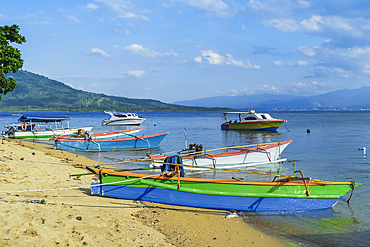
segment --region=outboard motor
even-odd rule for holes
[[[10,125],[6,131],[2,131],[1,134],[4,135],[8,135],[14,133],[15,131],[14,127],[11,126]]]
[[[165,174],[168,176],[172,176],[175,175],[177,174],[176,169],[177,166],[176,165],[164,164],[161,167],[161,171],[162,173],[167,171],[169,172]],[[165,163],[178,164],[182,164],[182,159],[180,156],[176,155],[175,156],[171,156],[166,158],[164,162]],[[179,166],[180,172],[180,177],[184,177],[184,171],[183,166]],[[176,171],[176,174],[175,173]]]
[[[199,152],[203,150],[203,146],[202,144],[198,144],[192,143],[193,144],[189,144],[189,149],[187,150],[192,151]]]
[[[192,143],[193,144],[189,144],[189,149],[187,150],[192,151],[199,152],[203,150],[203,146],[202,144],[198,144]]]

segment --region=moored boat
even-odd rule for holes
[[[242,167],[270,164],[285,161],[287,161],[280,156],[285,149],[293,140],[288,141],[268,143],[236,146],[232,146],[207,150],[203,150],[203,146],[199,144],[190,144],[187,150],[178,152],[177,155],[181,156],[183,164],[187,165],[184,169],[197,169],[198,166],[205,167],[221,168]],[[147,154],[149,159],[162,161],[172,155],[166,154],[161,154],[157,155],[153,154]]]
[[[78,134],[77,133],[82,130],[85,131],[91,131],[94,126],[80,127],[70,127],[69,122],[70,118],[66,116],[27,116],[23,115],[19,118],[17,123],[13,123],[5,125],[6,131],[2,131],[2,135],[8,137],[8,138],[23,139],[35,138],[46,139],[50,138],[54,136],[59,136],[63,135],[66,136]],[[63,125],[64,121],[68,124],[65,128]]]
[[[177,167],[171,175],[166,171],[159,174],[150,175],[124,171],[116,171],[96,168],[92,170],[99,176],[99,183],[92,183],[91,192],[94,195],[132,200],[145,201],[166,204],[202,208],[244,211],[281,211],[304,210],[315,210],[331,208],[348,192],[361,184],[353,182],[331,182],[313,179],[303,176],[302,171],[295,171],[301,173],[302,177],[287,176],[283,179],[270,182],[234,180],[194,178],[186,177],[182,177],[179,172],[181,165],[175,164],[171,164]]]
[[[225,122],[221,125],[221,129],[226,130],[251,130],[272,131],[276,131],[281,124],[285,122],[285,120],[272,118],[269,113],[257,113],[253,110],[247,112],[224,112],[223,115]],[[233,118],[231,116],[237,116]],[[228,117],[229,114],[229,118]]]
[[[58,149],[65,150],[88,151],[114,151],[125,150],[146,149],[151,148],[158,147],[162,141],[168,133],[155,134],[151,135],[138,136],[119,138],[108,138],[94,139],[90,138],[68,137],[63,136],[54,138],[54,147]]]
[[[144,118],[139,116],[135,113],[130,113],[118,112],[112,111],[114,112],[108,111],[103,111],[106,113],[110,115],[111,116],[109,119],[105,119],[102,121],[102,125],[120,126],[121,125],[139,125],[146,119]]]

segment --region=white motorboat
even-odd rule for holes
[[[102,125],[120,126],[121,125],[139,125],[146,119],[144,118],[139,116],[135,113],[129,113],[104,111],[106,113],[110,115],[111,117],[102,121]]]

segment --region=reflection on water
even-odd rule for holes
[[[305,243],[311,246],[367,246],[363,240],[359,239],[355,242],[351,241],[347,241],[355,235],[360,236],[365,236],[365,233],[369,234],[369,231],[359,232],[355,230],[361,223],[361,221],[353,215],[351,216],[345,217],[338,211],[334,209],[327,209],[323,210],[307,211],[292,212],[294,211],[284,212],[243,212],[242,215],[246,223],[257,226],[265,232],[276,236],[276,229],[279,229],[279,236],[287,238],[301,243]]]
[[[238,143],[253,144],[260,143],[264,143],[275,142],[277,137],[281,136],[282,134],[278,132],[260,131],[256,131],[234,130],[223,130],[221,133],[226,141],[226,142],[231,143],[235,142]]]

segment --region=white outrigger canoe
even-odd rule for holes
[[[183,169],[201,169],[196,167],[230,168],[234,168],[269,164],[281,162],[288,160],[282,158],[281,154],[284,150],[293,140],[287,140],[289,141],[258,144],[226,147],[209,150],[208,151],[201,148],[186,150],[186,153],[178,152],[178,154],[182,159],[182,164],[187,165]],[[174,154],[165,154],[159,155],[147,154],[150,160],[153,160],[153,165],[155,166],[155,161],[162,162],[168,157]],[[194,145],[193,143],[188,146]]]
[[[144,118],[139,116],[135,113],[130,113],[104,111],[111,116],[109,119],[105,119],[102,121],[102,125],[118,126],[123,125],[139,125],[146,119]]]
[[[66,136],[78,134],[80,132],[87,132],[92,130],[93,126],[83,127],[77,127],[69,128],[69,122],[70,118],[65,116],[61,117],[51,116],[24,116],[24,115],[19,118],[17,123],[12,123],[5,126],[6,130],[1,133],[4,137],[19,139],[28,139],[33,138],[42,139],[46,139],[50,138],[54,136]],[[63,121],[67,121],[67,127],[63,127]]]

